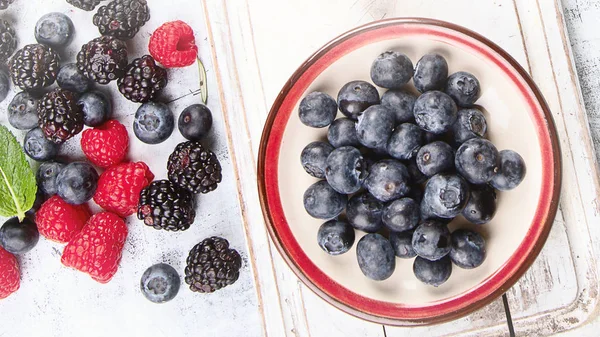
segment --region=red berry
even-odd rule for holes
[[[165,23],[156,30],[150,38],[149,47],[150,52],[153,57],[164,66],[168,68],[179,67],[183,67],[191,65],[197,60],[198,48],[195,43],[194,33],[191,27],[183,21],[174,21]]]
[[[44,202],[36,214],[35,220],[40,234],[48,239],[61,243],[69,242],[74,236],[80,232],[91,215],[90,211],[87,204],[79,205],[71,205],[58,196],[54,196]]]
[[[108,212],[102,212],[91,217],[80,233],[74,237],[72,241],[67,244],[63,252],[61,260],[62,264],[88,274],[95,280],[101,283],[108,283],[117,272],[123,249],[128,234],[128,230],[124,220],[115,214]]]
[[[6,298],[10,295],[18,290],[20,286],[20,270],[18,262],[15,256],[0,247],[0,299]]]
[[[152,182],[154,176],[146,164],[142,162],[136,163],[124,163],[108,169],[101,175],[98,183],[98,187],[94,196],[94,200],[99,206],[108,211],[116,213],[122,217],[126,217],[135,213],[138,205],[141,191]]]
[[[123,161],[127,153],[129,142],[129,138],[128,133],[124,125],[115,120],[110,120],[105,123],[95,128],[85,130],[82,135],[81,146],[84,153],[91,163],[103,168],[106,168],[119,163]]]

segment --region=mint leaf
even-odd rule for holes
[[[6,217],[18,216],[20,221],[24,219],[25,213],[32,208],[36,197],[37,188],[35,176],[30,166],[20,145],[12,133],[4,126],[0,126],[0,215]]]

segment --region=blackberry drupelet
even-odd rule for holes
[[[198,142],[191,142],[189,141],[179,144],[169,158],[168,165],[168,176],[170,181],[196,194],[201,193],[205,194],[216,189],[222,178],[222,171],[220,163],[215,154],[211,151],[205,148]]]
[[[0,10],[3,10],[8,8],[10,4],[11,4],[16,0],[0,0]]]
[[[59,55],[50,47],[40,44],[30,44],[19,50],[11,60],[9,64],[11,76],[13,83],[18,86],[23,90],[27,91],[38,90],[51,85],[56,79],[59,68]]]
[[[168,81],[167,76],[167,71],[163,68],[157,65],[153,57],[149,55],[135,59],[125,70],[125,77],[118,79],[118,87],[123,96],[129,100],[138,103],[145,103],[154,99],[162,89],[166,86]]]
[[[38,113],[39,125],[47,139],[55,143],[60,144],[71,138],[82,131],[83,127],[83,113],[80,106],[77,103],[77,96],[73,92],[58,88],[44,95],[38,106]]]
[[[104,0],[66,0],[67,2],[73,6],[86,11],[90,11],[94,10],[97,5]]]
[[[185,269],[185,281],[193,292],[207,293],[211,293],[234,283],[238,280],[242,262],[240,255],[236,250],[229,248],[229,242],[225,239],[218,237],[211,237],[204,240],[192,248],[187,259],[187,265]]]
[[[16,49],[17,43],[17,36],[15,31],[11,25],[6,21],[2,20],[0,23],[0,62],[6,62],[10,58]]]
[[[103,36],[93,40],[82,46],[81,50],[77,56],[77,65],[80,71],[88,78],[100,84],[107,84],[112,81],[124,76],[128,61],[127,54],[127,46],[124,42],[111,36]]]
[[[140,199],[137,212],[138,219],[143,220],[145,225],[152,227],[158,230],[163,229],[169,231],[183,231],[188,229],[193,222],[195,217],[195,213],[194,198],[190,192],[181,188],[167,180],[153,181],[149,186],[143,189],[140,194]]]
[[[97,26],[102,35],[110,35],[122,40],[127,40],[132,38],[137,34],[139,30],[150,18],[149,8],[146,0],[114,0],[107,5],[100,7],[93,18],[94,25]]]

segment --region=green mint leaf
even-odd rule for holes
[[[208,93],[206,70],[201,60],[198,58],[197,60],[199,72],[200,84],[200,89],[201,99],[204,105],[207,103]]]
[[[36,197],[37,188],[35,176],[30,166],[20,145],[12,133],[4,126],[0,126],[0,215],[6,217],[18,216],[21,222],[24,218],[26,212],[32,208]]]

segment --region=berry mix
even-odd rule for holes
[[[329,255],[345,254],[355,243],[356,230],[367,233],[356,243],[357,264],[366,277],[379,281],[387,279],[395,272],[396,258],[413,259],[414,276],[423,283],[437,287],[449,279],[453,265],[467,269],[476,268],[484,262],[486,255],[485,237],[471,229],[460,229],[450,232],[447,224],[460,215],[474,225],[489,224],[496,212],[496,190],[507,191],[516,188],[525,177],[526,170],[523,158],[512,150],[499,151],[487,138],[487,126],[484,112],[475,104],[481,94],[480,83],[472,73],[460,72],[449,75],[447,62],[443,56],[433,53],[425,55],[415,65],[406,55],[395,51],[387,51],[378,56],[372,64],[370,75],[373,84],[388,90],[380,97],[377,87],[365,81],[352,81],[341,87],[336,100],[324,92],[311,92],[302,99],[299,106],[299,117],[302,123],[313,128],[328,128],[327,141],[316,141],[306,145],[301,154],[301,164],[308,174],[320,180],[309,187],[304,194],[304,207],[310,216],[327,221],[320,226],[317,236],[318,245]],[[336,119],[339,110],[345,117]]]
[[[20,268],[14,254],[25,254],[36,246],[40,236],[65,245],[61,260],[62,264],[85,273],[98,282],[107,283],[117,274],[128,232],[125,218],[134,215],[148,227],[168,231],[184,231],[190,228],[196,216],[195,195],[213,192],[222,180],[221,165],[216,155],[200,143],[210,132],[213,120],[211,111],[203,104],[195,104],[186,108],[176,120],[168,104],[160,101],[160,93],[168,84],[168,68],[187,67],[197,62],[198,52],[192,27],[181,21],[163,23],[152,35],[148,43],[150,54],[134,58],[128,53],[126,41],[134,38],[150,18],[150,9],[146,0],[113,0],[98,8],[92,21],[101,35],[82,46],[73,63],[62,62],[59,54],[73,40],[74,26],[69,16],[59,13],[45,14],[36,24],[34,36],[37,42],[16,50],[17,38],[15,31],[7,21],[0,20],[0,62],[8,63],[8,71],[0,69],[0,101],[6,98],[11,83],[22,90],[12,99],[7,112],[8,121],[13,128],[26,132],[22,152],[41,164],[32,178],[34,188],[22,191],[15,187],[17,193],[32,193],[37,199],[33,208],[17,209],[0,228],[0,299],[8,296],[20,288]],[[189,253],[183,279],[194,292],[210,293],[237,282],[242,263],[239,253],[230,247],[227,239],[211,236],[194,246]],[[138,141],[148,144],[160,144],[172,135],[177,121],[179,131],[188,141],[178,144],[167,161],[168,180],[156,180],[151,168],[143,162],[128,161],[130,141]],[[141,292],[149,300],[158,304],[173,299],[179,291],[180,273],[168,264],[160,263],[147,269],[140,282]],[[109,96],[97,87],[114,82],[122,96],[129,101],[140,104],[135,114],[133,138],[118,120]],[[79,133],[83,133],[79,144],[87,161],[72,161],[59,155],[61,147]],[[71,5],[86,11],[95,10],[102,0],[65,0]],[[94,215],[88,204],[92,200],[104,210]],[[17,141],[3,125],[0,137],[7,133],[7,142]],[[14,0],[0,0],[0,9],[6,9]],[[25,171],[32,171],[21,152],[17,151],[26,165]]]

